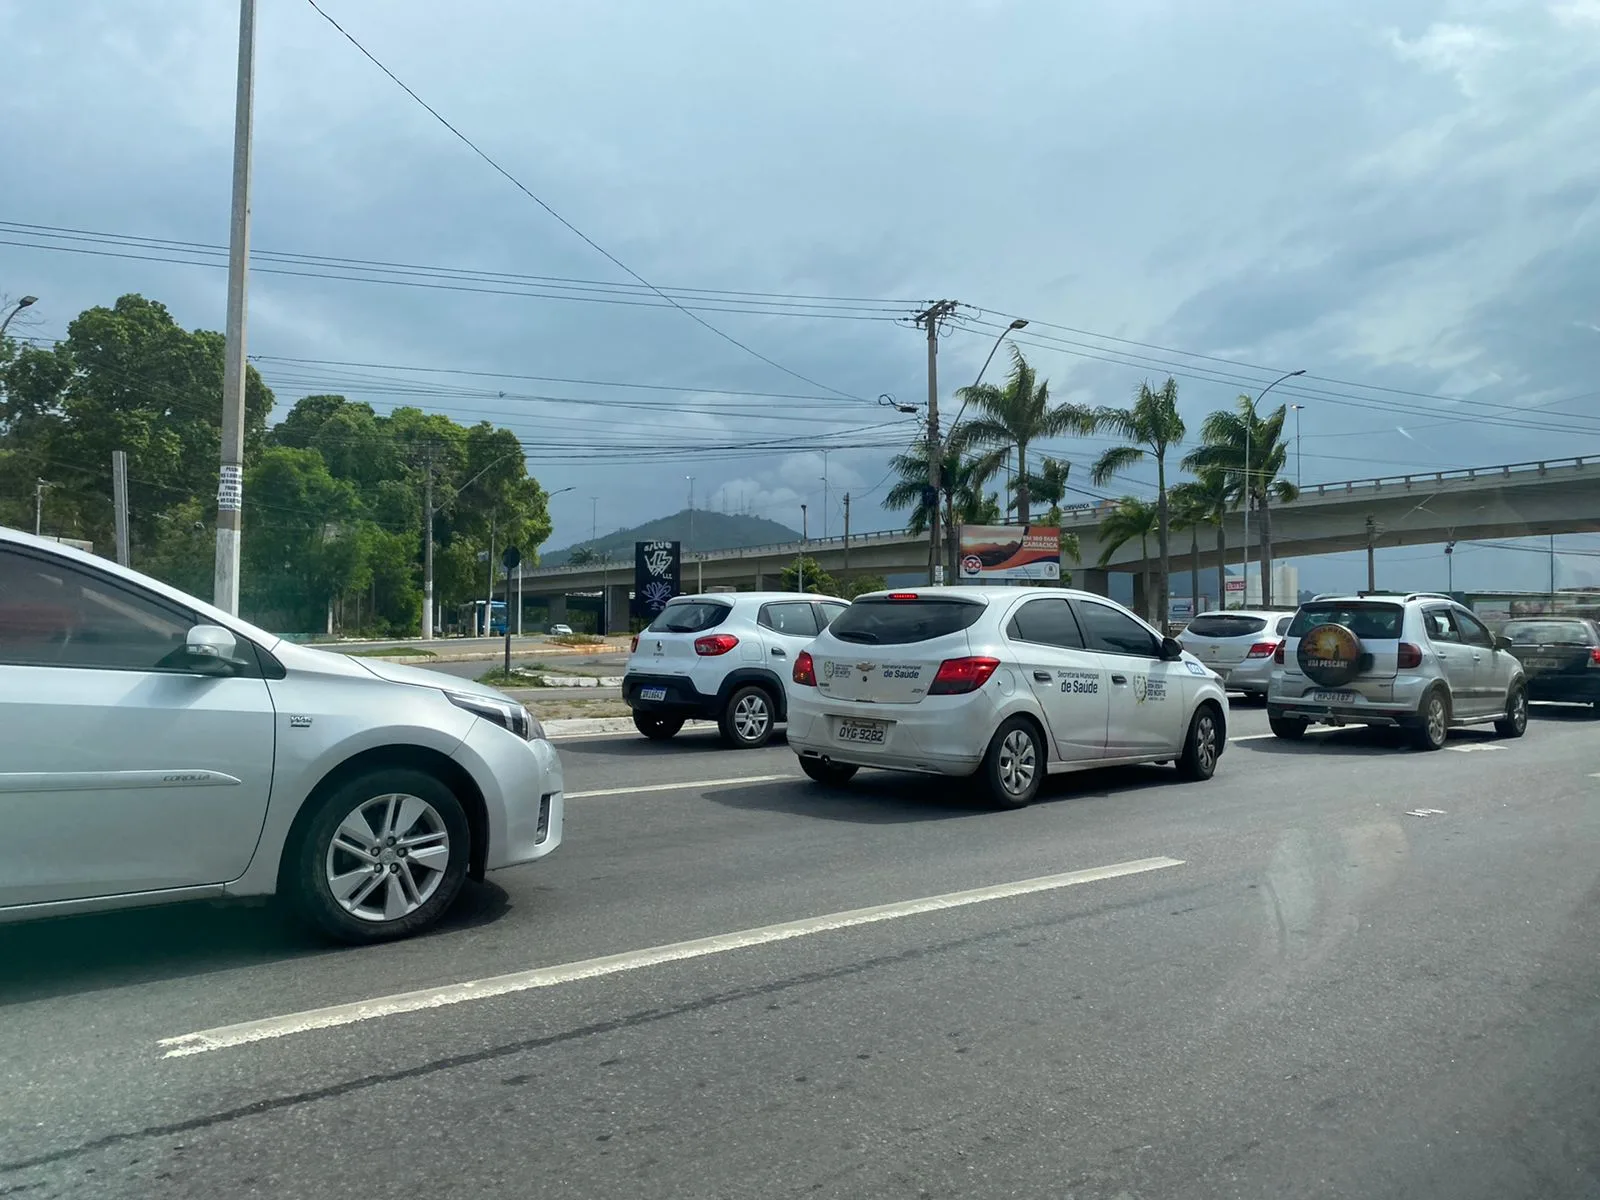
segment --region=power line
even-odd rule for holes
[[[819,382],[776,361],[721,330],[664,292],[600,245],[533,192],[445,118],[350,34],[314,0],[307,0],[308,4],[365,57],[476,155],[559,223],[622,271],[682,311],[691,319],[715,335],[765,363],[811,386],[851,399],[862,399]]]

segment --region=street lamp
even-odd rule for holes
[[[1244,587],[1241,608],[1248,604],[1248,570],[1250,553],[1248,542],[1249,515],[1250,505],[1253,496],[1250,480],[1250,451],[1253,440],[1255,423],[1255,407],[1264,396],[1279,384],[1288,379],[1306,374],[1306,369],[1299,369],[1287,373],[1276,379],[1259,393],[1250,402],[1246,428],[1244,474],[1244,507],[1242,549],[1243,555],[1241,576]],[[1263,577],[1261,583],[1261,602],[1265,605],[1268,592],[1268,581],[1265,576],[1265,564],[1263,564]],[[1226,596],[1222,600],[1226,608]]]
[[[980,383],[1000,344],[1010,333],[1024,329],[1029,323],[1028,319],[1016,318],[999,334],[975,379],[971,388],[975,389]],[[953,440],[968,402],[964,400],[962,409],[958,411],[957,419],[951,426],[947,441]]]
[[[37,303],[38,297],[29,295],[19,299],[0,324],[0,336],[3,336],[12,319],[23,309]]]

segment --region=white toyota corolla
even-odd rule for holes
[[[1210,779],[1226,743],[1226,701],[1217,675],[1120,605],[1091,593],[1059,588],[942,587],[873,593],[858,598],[797,658],[790,692],[788,741],[808,777],[825,784],[843,786],[862,766],[977,778],[996,805],[1018,808],[1034,800],[1045,774],[1140,762],[1175,762],[1183,778]]]
[[[436,920],[456,897],[466,877],[542,857],[560,844],[564,779],[557,753],[524,706],[483,686],[437,673],[296,646],[134,571],[55,543],[0,527],[0,918],[4,921],[192,899],[282,893],[314,925],[346,941],[372,941],[413,933]]]

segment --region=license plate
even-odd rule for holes
[[[1552,658],[1532,657],[1524,659],[1524,666],[1531,669],[1544,670],[1553,668],[1558,665],[1558,661]]]
[[[1356,694],[1350,691],[1328,690],[1320,690],[1312,693],[1311,699],[1317,703],[1340,704],[1353,703],[1356,699]]]
[[[647,701],[665,701],[667,696],[667,689],[664,687],[645,687],[640,689],[639,694],[639,699]]]
[[[868,721],[839,721],[836,736],[839,741],[882,745],[885,741],[887,726],[884,722]]]

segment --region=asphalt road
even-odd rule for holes
[[[563,848],[474,889],[443,931],[408,943],[353,951],[317,946],[264,910],[183,909],[0,929],[0,1195],[43,1197],[814,1197],[975,1198],[1595,1197],[1600,1193],[1600,730],[1587,713],[1538,710],[1524,740],[1457,733],[1444,753],[1413,753],[1367,731],[1339,731],[1290,745],[1268,738],[1261,709],[1241,707],[1216,780],[1194,786],[1157,767],[1054,779],[1042,802],[1015,814],[975,808],[954,785],[865,775],[846,793],[822,793],[799,776],[787,748],[728,753],[702,733],[659,746],[628,736],[562,743],[570,796]],[[504,994],[382,1014],[316,1028],[304,1011],[575,962]],[[278,1016],[280,1036],[167,1058],[160,1039]]]

